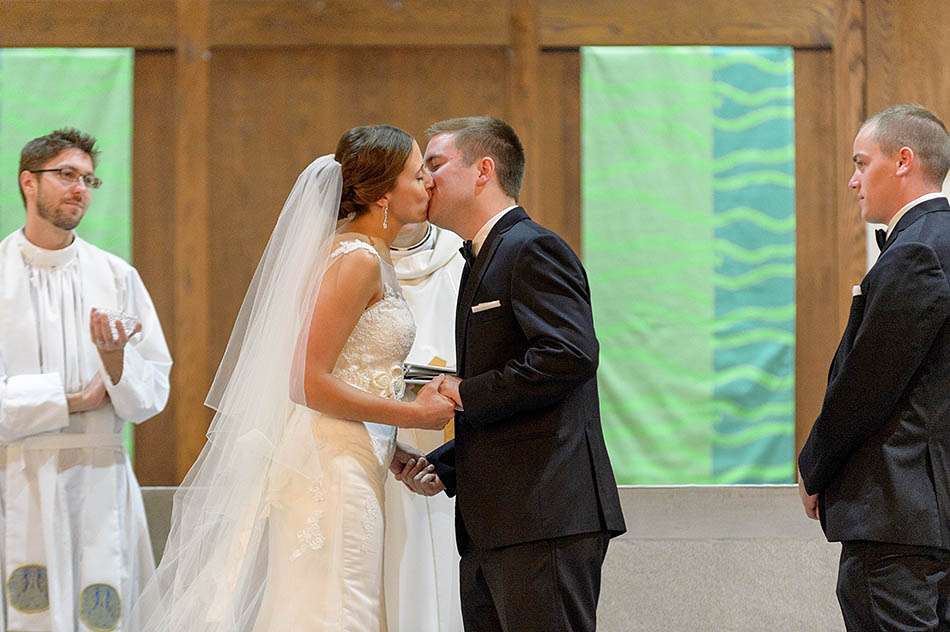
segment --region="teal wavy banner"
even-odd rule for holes
[[[793,475],[795,307],[794,118],[793,56],[790,48],[598,47],[581,49],[582,157],[582,239],[602,351],[600,377],[605,432],[615,471],[621,484],[736,483],[790,483]]]

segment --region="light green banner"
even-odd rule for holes
[[[791,482],[793,470],[794,404],[794,81],[790,48],[598,47],[582,49],[582,242],[593,295],[595,321],[601,344],[600,388],[605,431],[618,482],[626,484],[743,483]]]
[[[96,137],[101,152],[96,173],[103,181],[102,187],[93,193],[92,203],[77,232],[85,239],[129,261],[131,250],[131,179],[133,51],[129,49],[0,49],[0,196],[0,234],[6,235],[23,225],[25,213],[17,182],[20,151],[29,140],[63,127],[75,127]]]

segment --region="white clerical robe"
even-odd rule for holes
[[[0,242],[0,541],[4,605],[0,632],[58,632],[123,630],[123,617],[155,568],[141,494],[120,434],[125,422],[139,423],[162,411],[168,398],[171,360],[154,306],[137,272],[130,265],[76,237],[69,247],[53,251],[36,248],[19,230]],[[142,331],[125,346],[122,379],[113,385],[89,336],[90,308],[118,309],[141,319]],[[111,399],[102,409],[69,415],[65,394],[81,390],[98,372]]]
[[[459,562],[454,529],[454,500],[443,494],[425,497],[409,492],[401,483],[390,477],[387,482],[385,507],[386,523],[386,547],[397,547],[404,550],[398,565],[386,567],[386,596],[389,632],[459,632],[463,630],[459,594]],[[463,241],[454,233],[432,226],[432,232],[422,244],[407,251],[392,250],[391,254],[403,294],[413,313],[416,325],[416,338],[407,360],[412,363],[429,364],[435,356],[443,359],[450,368],[456,365],[454,329],[457,296],[464,261],[458,251]],[[400,430],[399,439],[427,452],[443,443],[442,431]]]

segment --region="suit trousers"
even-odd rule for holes
[[[605,532],[590,533],[536,541],[500,548],[485,550],[472,549],[462,556],[460,563],[460,587],[462,612],[465,632],[592,632],[596,630],[596,613],[601,581],[601,570],[609,542],[609,535]]]
[[[864,541],[842,542],[837,589],[838,598],[847,630],[851,632],[950,632],[950,550],[926,547]]]

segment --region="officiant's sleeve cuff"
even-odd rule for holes
[[[15,441],[34,434],[58,430],[68,425],[69,421],[68,405],[60,376],[56,373],[11,376],[4,379],[0,376],[0,442]]]

